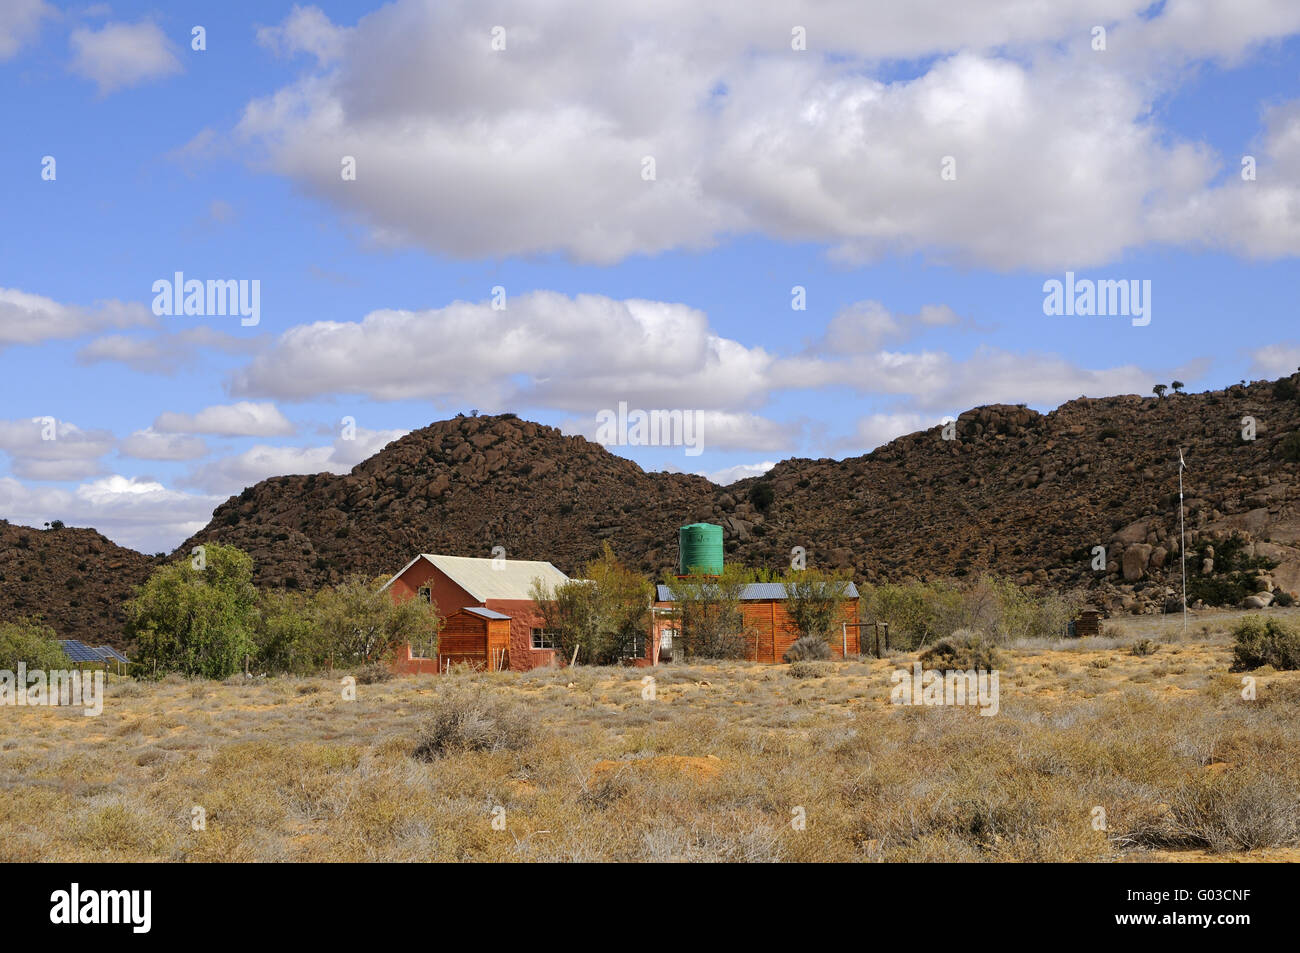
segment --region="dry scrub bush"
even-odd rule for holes
[[[393,671],[387,665],[380,663],[374,663],[359,668],[354,676],[358,684],[375,684],[390,681],[395,677]]]
[[[944,670],[984,670],[991,671],[999,668],[1000,657],[995,647],[984,634],[959,628],[948,638],[941,640],[919,655],[919,660],[924,668]]]
[[[818,636],[805,636],[796,640],[783,655],[783,660],[788,663],[811,660],[827,660],[833,656],[830,647],[824,639]]]
[[[799,679],[808,678],[823,678],[832,673],[830,667],[816,661],[795,661],[790,664],[787,673],[790,677]]]
[[[1264,619],[1257,615],[1252,615],[1243,619],[1233,628],[1234,650],[1231,670],[1235,672],[1269,666],[1280,671],[1300,668],[1300,631],[1280,619],[1272,618]]]
[[[1206,849],[1217,853],[1294,845],[1300,842],[1300,794],[1293,780],[1256,770],[1230,768],[1222,772],[1193,778],[1180,783],[1168,803],[1149,807],[1113,839],[1120,845],[1164,849]]]
[[[528,747],[536,737],[531,714],[524,707],[490,696],[478,686],[452,689],[433,702],[430,712],[420,729],[414,755],[418,760],[432,761],[454,752],[465,751],[517,751]]]

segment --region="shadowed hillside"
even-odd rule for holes
[[[699,477],[649,472],[580,437],[511,417],[465,417],[439,422],[396,441],[345,476],[294,476],[266,480],[219,507],[211,524],[181,548],[215,538],[252,551],[262,584],[313,587],[351,572],[392,573],[420,550],[486,556],[500,544],[510,557],[548,559],[571,573],[606,541],[637,569],[657,573],[674,565],[678,525],[700,519],[722,523],[730,559],[782,568],[794,546],[806,547],[811,563],[852,568],[861,580],[878,581],[996,572],[1031,583],[1089,587],[1110,609],[1162,608],[1177,570],[1177,458],[1180,445],[1187,457],[1187,525],[1195,575],[1233,576],[1239,586],[1256,586],[1254,567],[1280,560],[1269,586],[1285,591],[1300,587],[1300,522],[1295,511],[1298,466],[1283,450],[1284,438],[1300,429],[1294,378],[1193,395],[1079,398],[1044,416],[1020,406],[987,406],[962,413],[949,440],[940,427],[900,438],[870,454],[840,461],[789,459],[764,476],[720,488]],[[1235,534],[1240,538],[1207,565],[1207,548]],[[1107,572],[1093,571],[1093,546],[1107,546]],[[1254,417],[1258,439],[1242,440],[1242,418]]]
[[[841,460],[788,459],[765,475],[721,488],[698,476],[650,472],[590,441],[511,416],[456,417],[410,433],[343,475],[281,476],[262,481],[218,507],[210,524],[176,550],[176,556],[205,540],[232,543],[251,553],[262,586],[312,588],[355,574],[392,574],[420,550],[488,557],[500,545],[510,558],[547,559],[571,574],[607,541],[632,567],[655,575],[675,564],[677,527],[691,521],[723,524],[729,559],[778,569],[787,566],[793,546],[805,547],[810,565],[850,568],[866,583],[996,572],[1037,585],[1087,588],[1095,602],[1112,611],[1163,611],[1178,585],[1178,447],[1185,452],[1191,600],[1233,604],[1262,589],[1283,600],[1300,585],[1299,376],[1199,394],[1076,399],[1043,416],[1022,406],[991,405],[962,413],[946,440],[941,426],[900,438],[869,454]],[[0,613],[42,615],[64,636],[117,639],[122,600],[146,575],[153,561],[87,530],[38,531],[0,524]],[[1106,546],[1106,570],[1093,570],[1096,546]],[[1257,439],[1242,440],[1244,417],[1254,418]]]

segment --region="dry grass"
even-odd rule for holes
[[[1187,640],[1138,628],[1088,643],[1017,646],[1002,651],[1000,714],[982,718],[976,709],[890,705],[890,673],[917,656],[810,663],[822,677],[790,678],[788,667],[732,663],[640,669],[584,669],[407,678],[356,686],[356,701],[344,701],[337,679],[277,679],[229,683],[111,683],[103,716],[91,719],[68,711],[6,708],[0,743],[0,860],[467,861],[543,860],[774,861],[1300,859],[1300,672],[1257,671],[1258,700],[1242,700],[1240,676],[1230,675],[1226,617],[1196,620]],[[1131,653],[1131,642],[1148,636],[1160,644],[1149,657]],[[646,673],[656,675],[655,700],[642,698]],[[207,829],[193,830],[194,807],[204,810]],[[1105,830],[1093,828],[1097,807],[1105,812]]]

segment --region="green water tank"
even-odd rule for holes
[[[680,527],[679,533],[679,573],[683,575],[694,574],[717,575],[722,574],[724,553],[723,540],[723,530],[721,526],[707,523],[695,523]]]

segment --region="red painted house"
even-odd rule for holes
[[[549,562],[419,554],[384,585],[396,603],[416,598],[433,603],[445,621],[436,652],[430,647],[406,645],[393,664],[399,674],[437,673],[450,664],[463,662],[489,670],[507,669],[521,671],[555,663],[554,641],[544,628],[544,621],[531,595],[534,580],[540,579],[551,589],[568,581],[568,577]]]

